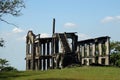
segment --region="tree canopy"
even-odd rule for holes
[[[21,14],[22,7],[23,8],[25,8],[25,5],[23,0],[0,0],[0,21],[2,21],[8,24],[12,25],[16,27],[18,27],[18,26],[14,24],[9,22],[3,18],[4,16],[9,15],[16,16],[20,16]],[[1,37],[0,40],[0,47],[3,47],[4,46],[4,42],[5,42]]]
[[[0,71],[17,71],[17,69],[13,67],[8,64],[9,61],[5,59],[0,58]]]
[[[4,46],[4,42],[5,42],[1,37],[0,40],[0,47],[3,47]]]
[[[4,15],[9,14],[15,16],[19,16],[20,14],[21,9],[25,7],[23,0],[0,0],[0,18]]]
[[[111,41],[110,46],[111,49],[110,62],[111,65],[120,67],[120,42],[118,41]]]
[[[19,16],[21,13],[22,8],[24,8],[25,7],[24,2],[23,0],[0,0],[0,20],[8,24],[16,26],[15,24],[10,23],[2,18],[4,17],[2,16],[6,15]]]

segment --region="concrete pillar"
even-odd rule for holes
[[[95,58],[96,57],[92,58],[92,63],[95,63]]]
[[[78,45],[77,48],[78,59],[80,62],[80,45]]]
[[[82,57],[85,57],[84,53],[85,55],[85,47],[86,46],[82,45]]]
[[[99,54],[100,57],[102,54],[102,45],[100,41],[98,44]]]
[[[106,49],[106,54],[105,65],[109,65],[109,60],[110,48],[110,44],[109,39],[108,37],[105,43]]]
[[[92,46],[92,55],[94,58],[95,54],[95,43],[93,43]]]
[[[87,44],[87,57],[89,57],[90,53],[90,46],[91,45]]]
[[[35,60],[35,70],[38,70],[38,60],[39,59]]]
[[[29,43],[28,45],[27,43],[27,51],[29,55],[30,53],[30,48],[31,48]]]
[[[26,70],[29,70],[28,65],[28,60],[26,58]]]
[[[45,63],[45,58],[43,57],[43,69],[44,71],[46,66]],[[45,47],[45,42],[43,45],[43,55],[44,57],[45,55],[45,50],[46,52]]]
[[[39,43],[39,48],[38,46],[39,50],[39,54],[40,56],[42,51],[40,50],[42,50],[41,47],[41,43]]]
[[[101,61],[102,51],[102,45],[100,41],[98,44],[99,55],[98,56],[98,63],[101,64],[103,63],[101,62],[102,60]]]
[[[52,62],[51,60],[52,64],[52,68],[54,69],[55,68],[54,57],[52,57]]]
[[[106,56],[105,61],[105,65],[109,65],[109,56]]]
[[[49,50],[50,46],[48,41],[47,46],[47,54],[49,57],[50,53],[50,48]],[[50,66],[50,58],[48,58],[47,61],[47,68],[51,67]]]
[[[32,70],[35,70],[35,49],[34,44],[35,43],[31,44],[31,56],[32,54],[31,66]]]
[[[43,54],[45,57],[45,50],[46,52],[45,47],[45,42],[43,45]]]
[[[35,51],[36,49],[35,53],[36,52],[35,56],[36,54],[38,57],[39,53],[39,48],[37,43]]]
[[[59,40],[57,39],[55,39],[55,53],[58,53],[59,51]]]
[[[51,48],[51,54],[55,53],[54,52],[54,39],[52,37]]]
[[[82,57],[82,66],[84,63],[84,59]]]
[[[100,57],[98,57],[98,64],[102,64],[102,58]]]
[[[54,53],[54,42],[53,44],[54,40],[55,39],[52,39],[51,46],[51,55],[55,54]],[[54,67],[54,57],[52,55],[51,62],[51,66],[54,70],[55,65]]]
[[[42,66],[41,59],[38,59],[38,69],[41,70],[42,68]]]
[[[106,49],[106,55],[109,55],[110,51],[110,44],[109,39],[108,37],[105,43]]]
[[[92,63],[95,63],[95,49],[96,51],[95,47],[95,43],[93,43],[92,46],[92,57],[93,55]]]
[[[89,58],[86,59],[87,63],[87,67],[88,66],[90,65],[89,60]]]
[[[26,44],[26,56],[28,53],[28,48],[29,50],[28,44]]]

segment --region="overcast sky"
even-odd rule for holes
[[[13,17],[9,15],[4,16],[3,18],[7,20],[7,21],[15,24],[19,26],[19,27],[12,26],[7,24],[3,22],[0,22],[0,39],[1,37],[6,41],[5,44],[6,47],[2,48],[0,48],[0,58],[5,58],[10,61],[9,63],[13,66],[20,70],[25,70],[25,59],[24,61],[25,55],[25,38],[28,31],[29,30],[34,30],[32,31],[36,34],[38,34],[40,33],[42,37],[51,36],[52,30],[52,19],[55,18],[56,20],[56,32],[77,32],[78,36],[79,36],[79,40],[98,37],[103,36],[110,36],[111,38],[111,40],[120,41],[120,35],[119,37],[120,31],[120,0],[25,0],[26,8],[22,10],[22,15],[18,17]]]

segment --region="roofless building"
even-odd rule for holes
[[[92,39],[82,40],[84,41],[78,41],[78,35],[76,35],[76,32],[72,32],[56,33],[55,30],[55,19],[53,19],[53,35],[50,37],[45,38],[41,38],[40,34],[36,35],[31,31],[28,31],[26,38],[26,59],[25,57],[26,63],[26,70],[46,70],[50,68],[63,68],[70,65],[74,64],[85,65],[97,64],[104,65],[109,65],[109,61],[110,45],[110,38],[109,36],[105,36]]]

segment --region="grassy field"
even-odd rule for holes
[[[54,70],[42,71],[26,71],[10,72],[0,72],[0,80],[120,80],[120,68],[110,67],[78,67],[76,68],[67,68],[59,70],[59,69]]]

